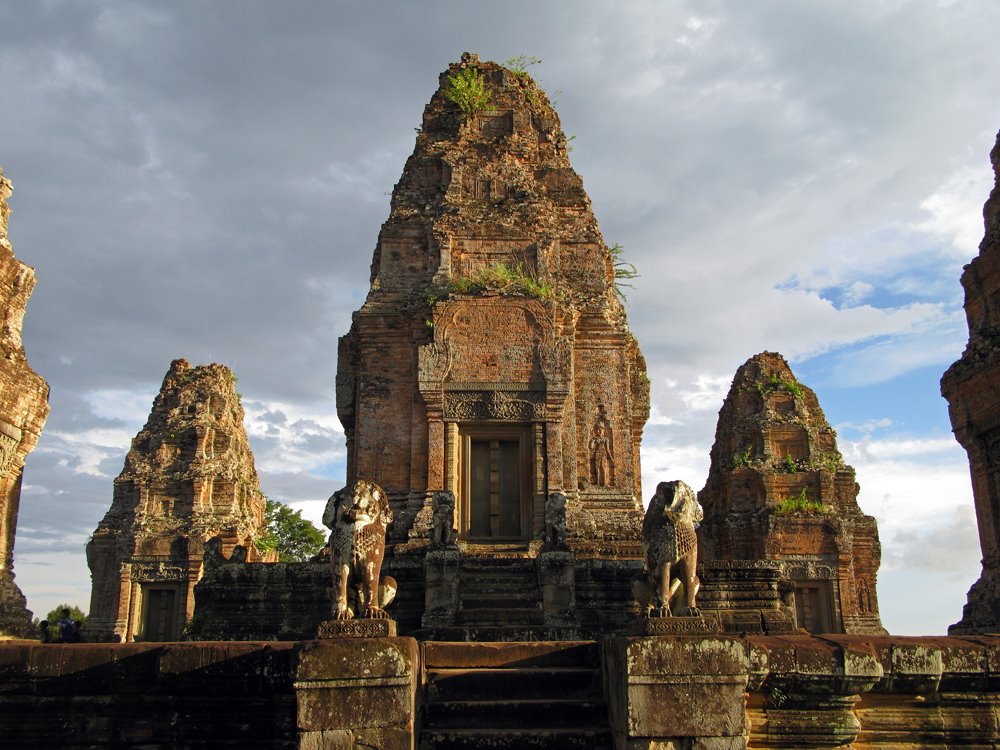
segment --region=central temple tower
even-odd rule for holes
[[[399,620],[415,622],[423,607],[422,557],[428,545],[432,492],[449,489],[456,496],[455,531],[463,559],[533,560],[542,546],[546,497],[557,492],[566,496],[567,547],[573,558],[577,609],[611,607],[604,581],[641,570],[640,439],[649,408],[647,371],[615,289],[615,256],[602,237],[581,180],[569,163],[566,137],[544,92],[524,73],[466,55],[441,76],[440,86],[425,109],[416,145],[392,194],[390,215],[381,230],[372,263],[370,292],[339,347],[336,406],[347,436],[348,482],[361,478],[377,481],[390,495],[396,520],[389,535],[389,565],[400,582]],[[621,562],[621,569],[592,562]],[[615,583],[628,597],[628,582]]]

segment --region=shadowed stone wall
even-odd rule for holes
[[[16,642],[0,645],[0,731],[5,745],[18,748],[101,747],[128,750],[199,746],[410,750],[419,744],[422,660],[417,641],[407,638],[287,643],[85,644],[45,645]],[[839,635],[822,637],[800,636],[618,638],[603,642],[604,682],[615,746],[631,750],[777,748],[988,748],[1000,743],[1000,637],[914,638]],[[494,667],[532,667],[525,644],[491,644]],[[461,665],[464,644],[436,644]]]

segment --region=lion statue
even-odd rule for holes
[[[430,530],[431,542],[433,546],[446,546],[452,544],[455,538],[454,527],[455,503],[455,495],[449,491],[436,491],[432,497],[432,525]]]
[[[335,596],[332,615],[337,620],[346,620],[354,617],[384,619],[388,617],[383,608],[390,603],[395,593],[396,583],[391,577],[379,578],[385,550],[385,537],[392,515],[385,492],[375,483],[359,480],[337,492],[328,500],[323,519],[324,525],[331,529],[329,545]]]
[[[660,482],[646,511],[642,531],[643,543],[650,586],[649,607],[651,616],[667,617],[673,614],[697,616],[696,597],[700,585],[696,574],[697,558],[697,525],[703,518],[703,511],[692,489],[682,481]],[[675,596],[679,601],[674,604]]]
[[[553,548],[565,547],[567,532],[566,506],[567,498],[561,493],[555,492],[549,494],[544,505],[544,539],[546,546]]]

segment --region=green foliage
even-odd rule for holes
[[[798,467],[797,463],[791,454],[787,454],[783,460],[783,464],[782,468],[785,473],[798,473]]]
[[[446,283],[427,287],[422,290],[422,298],[428,306],[432,306],[438,301],[445,299],[454,294],[471,295],[492,292],[504,295],[549,299],[553,294],[553,288],[548,282],[536,278],[530,274],[524,264],[519,262],[513,263],[499,262],[480,268],[470,276],[448,280]]]
[[[842,456],[836,450],[822,453],[817,456],[812,458],[810,462],[810,468],[817,469],[825,469],[834,474],[844,466]]]
[[[640,275],[634,264],[623,259],[622,256],[624,249],[620,243],[616,243],[608,248],[612,258],[614,273],[614,285],[616,293],[623,302],[628,301],[623,289],[625,288],[634,289],[634,286],[627,282],[639,277]]]
[[[804,395],[804,390],[802,386],[794,380],[786,380],[775,373],[768,373],[763,381],[757,381],[757,390],[762,394],[766,392],[779,391],[783,391],[791,394],[794,398],[801,399]]]
[[[266,503],[265,517],[267,533],[254,541],[255,545],[260,552],[277,551],[280,562],[302,562],[316,555],[326,541],[325,534],[314,526],[310,521],[301,517],[301,512],[279,502],[267,498]]]
[[[523,54],[509,58],[505,61],[505,66],[513,73],[519,77],[525,77],[527,74],[527,68],[532,65],[540,64],[542,60],[534,56],[527,56]]]
[[[482,74],[475,68],[464,68],[455,75],[449,76],[447,85],[444,91],[444,95],[448,100],[457,105],[464,115],[470,115],[485,111],[489,106],[489,96],[486,90]]]
[[[794,514],[823,514],[828,513],[833,509],[829,505],[809,498],[805,486],[800,491],[798,495],[787,498],[776,505],[775,508],[776,513],[783,515]]]
[[[734,453],[732,461],[732,467],[735,471],[737,469],[748,468],[752,463],[752,446],[748,445],[742,453]]]
[[[572,153],[574,147],[571,143],[577,138],[576,134],[568,137],[566,141],[567,145],[567,153]],[[634,266],[632,266],[632,267],[634,271]]]

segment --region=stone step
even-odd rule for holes
[[[540,607],[499,607],[481,606],[476,608],[460,608],[457,614],[458,624],[463,625],[525,625],[544,625],[544,616]]]
[[[495,750],[611,750],[613,746],[611,730],[526,730],[512,731],[508,729],[477,729],[473,730],[447,730],[422,732],[419,750],[480,750],[486,747]]]
[[[412,634],[422,641],[471,645],[485,643],[499,644],[544,643],[560,640],[568,642],[578,642],[581,636],[578,628],[574,626],[538,625],[526,625],[478,626],[474,625],[459,625],[422,628]]]
[[[427,669],[426,674],[426,698],[428,703],[456,701],[505,700],[525,700],[550,698],[588,700],[598,701],[603,700],[603,691],[600,674],[597,670],[568,667],[530,667],[513,669],[505,668],[496,669],[482,668]]]
[[[423,644],[423,664],[429,669],[466,668],[508,668],[515,669],[527,667],[563,667],[598,668],[601,664],[601,646],[595,641],[544,641],[540,642],[510,643],[505,642],[491,643],[428,642]]]
[[[602,700],[540,699],[496,701],[492,700],[434,702],[426,705],[424,711],[424,727],[434,730],[482,727],[516,729],[601,729],[607,727],[607,708]]]
[[[534,609],[539,607],[539,596],[532,596],[530,592],[507,592],[472,592],[464,596],[460,596],[460,609],[502,609],[506,608],[513,609]]]

